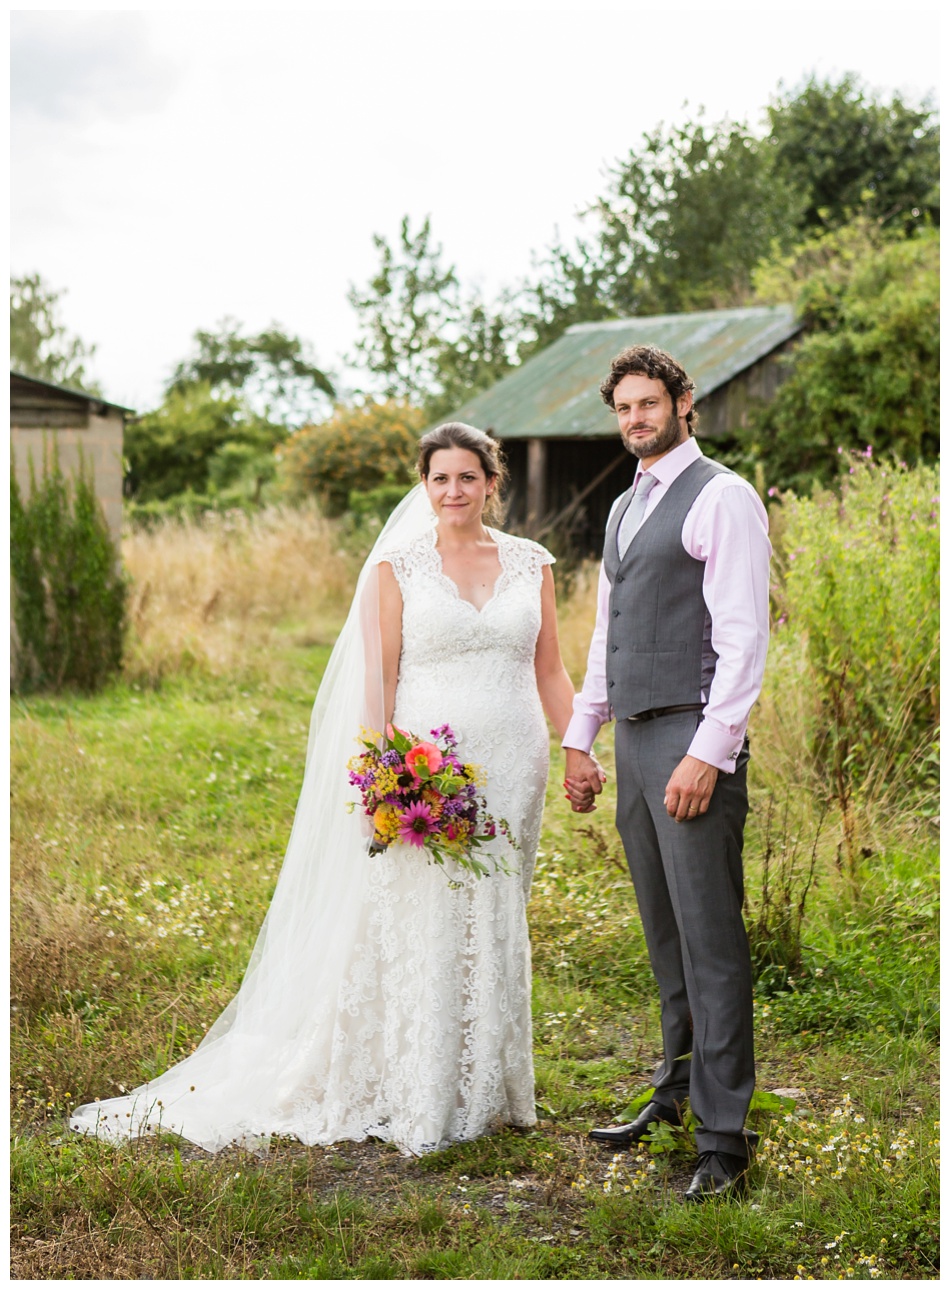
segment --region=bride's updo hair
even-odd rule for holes
[[[495,485],[485,507],[485,519],[492,523],[500,523],[503,517],[502,491],[507,481],[508,473],[500,443],[485,432],[461,422],[449,422],[438,427],[424,435],[420,441],[417,465],[419,475],[424,480],[428,478],[432,454],[441,449],[459,448],[472,452],[477,456],[487,477],[495,480]]]

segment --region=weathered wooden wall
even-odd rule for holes
[[[120,541],[122,520],[123,438],[124,420],[121,410],[99,401],[52,388],[48,389],[11,374],[11,440],[17,481],[24,496],[28,495],[30,476],[29,461],[31,457],[37,478],[41,478],[44,446],[56,445],[62,470],[66,476],[78,470],[81,457],[92,471],[96,490],[111,532],[116,542]]]

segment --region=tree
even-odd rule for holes
[[[592,232],[569,248],[557,243],[539,264],[540,272],[521,289],[522,357],[554,340],[572,323],[603,318],[706,309],[740,304],[747,300],[753,266],[775,246],[789,247],[795,236],[802,201],[790,183],[775,175],[772,157],[746,127],[726,120],[710,126],[700,119],[678,126],[659,125],[610,170],[608,191],[583,213]]]
[[[725,307],[741,303],[747,298],[752,269],[776,242],[785,247],[793,240],[799,212],[797,195],[775,175],[769,155],[745,127],[726,120],[709,127],[700,119],[682,126],[660,127],[644,135],[642,145],[611,170],[609,192],[593,208],[601,220],[600,244],[610,270],[612,306],[619,316]]]
[[[872,219],[888,221],[908,229],[925,222],[939,224],[939,128],[930,105],[912,108],[896,93],[888,104],[870,95],[851,72],[836,84],[811,77],[798,89],[776,99],[767,109],[768,141],[776,173],[800,192],[804,201],[800,223],[801,230],[839,225],[861,210]]]
[[[553,341],[572,323],[601,318],[724,307],[748,302],[753,271],[760,260],[786,252],[811,229],[839,226],[858,211],[905,229],[939,221],[939,130],[930,107],[912,108],[896,94],[888,104],[872,97],[851,73],[838,82],[811,80],[768,106],[764,137],[728,120],[710,126],[699,117],[680,126],[659,125],[609,171],[607,192],[584,212],[590,232],[571,247],[557,243],[537,266],[540,271],[521,288],[521,356]]]
[[[38,273],[10,279],[10,362],[13,369],[25,375],[97,394],[101,393],[98,385],[87,376],[86,364],[95,354],[95,346],[87,346],[77,337],[71,336],[58,320],[58,304],[63,293],[49,288]]]
[[[168,389],[180,393],[190,386],[207,386],[217,397],[243,399],[267,420],[300,425],[325,412],[328,399],[334,398],[334,386],[329,376],[318,366],[306,342],[285,332],[275,323],[256,335],[245,335],[238,320],[225,318],[218,325],[218,331],[197,331],[194,335],[196,352],[177,366]]]
[[[842,451],[860,449],[887,457],[893,455],[909,463],[935,461],[939,453],[939,232],[925,229],[908,239],[864,218],[842,228],[813,235],[790,255],[762,268],[757,276],[758,298],[764,303],[793,297],[808,330],[789,360],[789,374],[772,403],[759,411],[751,436],[753,449],[763,464],[768,483],[805,492],[817,481],[828,483],[837,475]]]
[[[504,299],[489,306],[476,291],[463,298],[454,266],[443,266],[441,245],[433,241],[429,217],[414,235],[407,215],[401,222],[398,245],[393,249],[382,235],[373,235],[380,258],[379,270],[362,292],[351,286],[348,298],[360,318],[362,334],[355,345],[359,361],[375,379],[375,392],[389,399],[403,400],[424,408],[432,420],[451,411],[473,393],[495,382],[516,360],[516,322]]]
[[[270,454],[275,444],[286,436],[283,428],[253,417],[239,398],[217,394],[206,380],[171,389],[157,409],[131,421],[126,428],[123,447],[129,466],[125,483],[126,493],[140,503],[166,499],[188,491],[205,494],[213,480],[216,454],[225,454],[233,444],[251,445],[261,454]]]
[[[373,241],[380,257],[379,269],[362,292],[351,286],[347,298],[359,316],[362,331],[355,348],[367,371],[377,378],[379,392],[386,398],[421,404],[437,390],[438,355],[442,352],[449,329],[457,322],[460,310],[459,285],[454,266],[442,266],[442,245],[432,243],[430,219],[426,217],[418,233],[412,234],[408,215],[401,222],[398,245],[394,250],[383,236],[375,233]]]
[[[577,238],[572,249],[557,242],[535,261],[535,277],[524,282],[515,298],[519,307],[517,315],[518,357],[523,359],[552,343],[572,324],[617,316],[612,299],[612,278],[609,257],[596,239]]]
[[[445,340],[435,353],[435,392],[424,401],[423,407],[431,420],[436,420],[449,414],[477,392],[494,384],[515,364],[521,324],[503,296],[496,305],[487,304],[479,294],[473,292],[461,308],[454,328],[455,338]]]

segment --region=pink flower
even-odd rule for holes
[[[398,814],[400,837],[404,843],[419,847],[424,846],[426,838],[438,828],[431,810],[429,806],[423,803],[413,803],[405,810]]]
[[[407,769],[418,779],[420,769],[426,767],[429,775],[436,773],[443,761],[443,755],[436,745],[423,741],[421,741],[406,753],[404,758]]]

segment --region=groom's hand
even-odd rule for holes
[[[596,758],[578,749],[567,748],[564,785],[574,813],[588,813],[596,809],[595,797],[601,793],[606,779],[606,775]]]
[[[687,754],[675,769],[666,787],[664,801],[668,814],[680,822],[694,818],[707,812],[719,772],[718,768]]]

